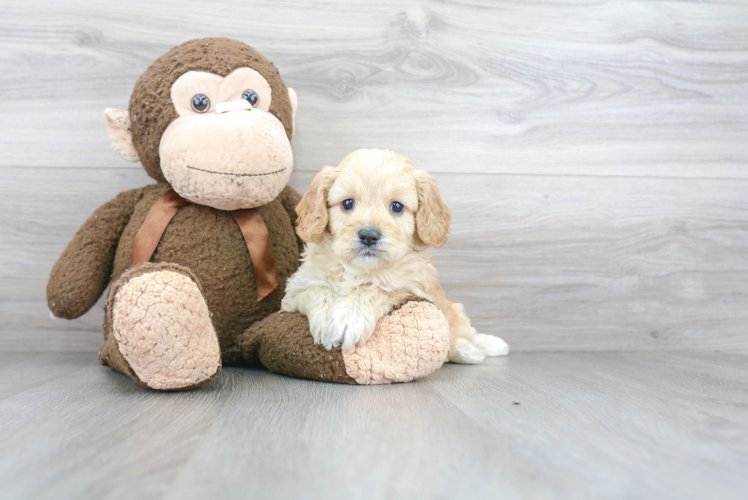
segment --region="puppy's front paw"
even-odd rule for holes
[[[309,314],[310,328],[313,337],[316,344],[320,344],[329,350],[340,345],[343,350],[353,349],[357,344],[363,344],[372,334],[376,325],[376,319],[369,316],[354,307],[338,304],[329,311],[319,311]]]
[[[322,345],[329,350],[340,344],[340,338],[332,327],[333,322],[327,310],[319,310],[317,311],[310,311],[308,315],[310,331],[314,339],[314,343]]]
[[[371,317],[357,308],[343,305],[339,305],[333,309],[331,316],[331,327],[335,332],[335,337],[340,340],[334,345],[340,344],[343,350],[353,349],[356,345],[363,344],[372,335],[376,325],[376,319]]]
[[[449,361],[462,364],[480,364],[485,358],[486,354],[468,340],[464,338],[457,338],[449,352]]]
[[[509,354],[509,345],[504,340],[497,336],[486,334],[479,334],[481,333],[475,335],[474,339],[472,341],[473,345],[479,349],[487,356],[503,356]]]

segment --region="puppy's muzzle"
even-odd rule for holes
[[[378,230],[374,229],[363,229],[359,231],[358,236],[360,241],[364,246],[369,247],[375,246],[381,238],[381,234]]]

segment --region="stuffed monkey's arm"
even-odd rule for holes
[[[49,308],[55,316],[68,319],[73,319],[81,316],[93,306],[105,290],[110,280],[115,253],[121,236],[143,194],[145,187],[121,193],[97,209],[81,227],[63,252],[52,269],[47,287],[47,299]]]
[[[302,197],[295,189],[287,185],[282,191],[280,195],[280,199],[283,206],[287,212],[291,220],[294,229],[296,229],[297,221],[298,217],[295,210],[296,207],[299,203]],[[302,253],[305,245],[302,239],[296,234],[297,243],[298,245],[300,254]]]

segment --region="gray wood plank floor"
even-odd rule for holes
[[[183,498],[618,498],[743,499],[748,488],[748,355],[727,353],[603,352],[599,353],[519,353],[478,366],[448,365],[420,382],[384,387],[341,386],[286,378],[263,371],[227,368],[212,385],[188,393],[157,393],[135,386],[129,379],[98,365],[92,353],[0,353],[0,498]]]

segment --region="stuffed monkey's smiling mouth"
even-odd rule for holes
[[[254,174],[244,173],[233,173],[219,172],[202,169],[195,167],[187,165],[186,168],[202,172],[213,174],[230,176],[245,177],[254,177],[267,176],[280,173],[286,170],[286,167],[272,172]]]

